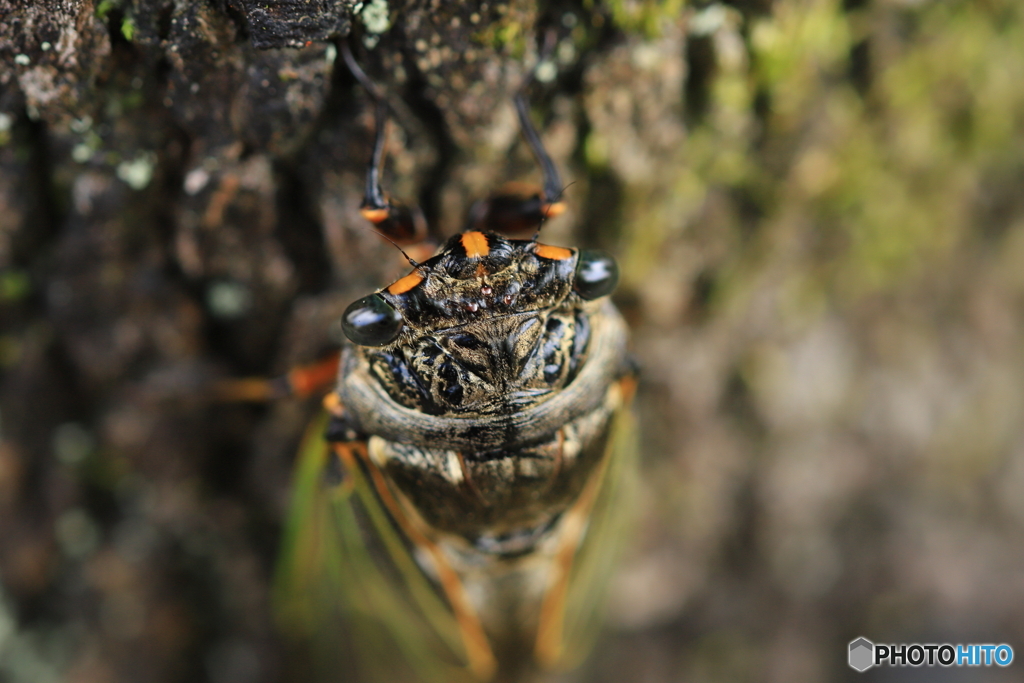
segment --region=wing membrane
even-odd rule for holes
[[[354,675],[358,680],[401,681],[470,681],[461,635],[449,605],[416,563],[410,546],[381,503],[360,462],[357,451],[366,447],[362,442],[335,445],[344,470],[341,483],[325,483],[325,471],[330,469],[331,447],[323,439],[326,415],[313,422],[304,440],[297,472],[292,509],[285,531],[285,539],[275,587],[275,607],[284,630],[312,644],[325,680],[347,680]]]
[[[568,669],[579,665],[591,650],[604,622],[610,579],[625,544],[633,518],[633,500],[638,486],[636,433],[634,419],[627,400],[615,414],[610,423],[605,455],[606,463],[587,529],[574,560],[567,591],[563,631],[563,649],[558,668]]]

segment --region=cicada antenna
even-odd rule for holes
[[[414,268],[421,267],[422,263],[418,262],[412,258],[393,240],[385,234],[371,227],[370,230],[387,241],[399,251]]]

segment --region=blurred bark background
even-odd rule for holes
[[[1024,8],[1018,0],[552,0],[548,1],[354,0],[0,0],[0,682],[267,682],[293,680],[293,665],[270,623],[268,591],[296,444],[316,402],[284,401],[271,406],[211,405],[202,391],[216,377],[276,374],[329,348],[343,306],[405,270],[393,250],[367,229],[357,212],[372,133],[372,108],[337,58],[337,40],[351,31],[358,58],[396,104],[386,179],[394,195],[420,201],[438,234],[457,232],[468,204],[505,180],[539,177],[517,129],[509,96],[536,58],[537,32],[552,26],[560,40],[531,95],[536,119],[569,187],[570,214],[545,227],[546,242],[601,246],[619,255],[624,275],[618,299],[630,320],[644,377],[639,397],[646,488],[635,545],[616,583],[610,639],[577,679],[599,681],[1018,681],[1020,668],[853,672],[846,667],[846,643],[860,635],[878,642],[1006,642],[1024,649]]]

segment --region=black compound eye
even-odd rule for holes
[[[342,328],[346,337],[355,344],[366,346],[382,346],[394,340],[401,329],[403,322],[402,315],[379,294],[372,294],[356,301],[347,308],[342,318]]]
[[[574,289],[584,300],[592,300],[610,294],[616,287],[618,280],[618,268],[615,259],[611,256],[603,252],[594,250],[581,250],[575,273]]]

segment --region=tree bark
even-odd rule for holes
[[[437,237],[460,231],[469,204],[506,181],[540,179],[518,130],[510,98],[536,60],[539,36],[552,29],[558,40],[550,65],[529,91],[539,129],[567,184],[568,214],[543,228],[550,243],[601,247],[619,256],[623,274],[618,301],[630,321],[644,377],[639,396],[647,489],[635,548],[615,588],[617,635],[582,675],[588,680],[825,680],[837,677],[846,643],[858,636],[942,642],[1020,642],[1024,613],[1008,587],[1018,575],[1024,454],[1021,308],[1024,208],[1020,192],[1024,81],[1009,75],[1024,59],[1024,17],[1017,1],[926,3],[769,0],[692,5],[672,0],[461,1],[247,0],[0,1],[0,681],[302,681],[302,666],[274,635],[267,600],[294,450],[316,402],[286,401],[270,406],[214,404],[206,389],[218,378],[279,374],[337,343],[337,320],[347,304],[396,278],[408,265],[366,227],[358,212],[373,133],[373,104],[338,59],[343,38],[392,104],[385,183],[391,194],[421,204]]]

